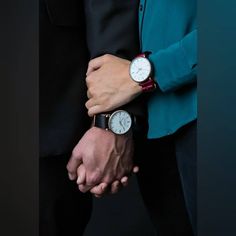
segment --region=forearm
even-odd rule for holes
[[[122,57],[122,58],[131,59],[138,53],[139,49],[138,24],[138,0],[127,1],[113,0],[106,1],[96,0],[84,0],[86,18],[87,36],[87,42],[89,51],[92,59],[93,58],[106,54],[110,54]]]
[[[107,1],[91,0],[84,0],[86,16],[87,34],[87,43],[91,58],[94,58],[106,54],[110,54],[131,60],[140,52],[139,44],[138,21],[138,12],[139,0],[128,1],[112,0]],[[118,108],[124,109],[135,115],[141,116],[145,116],[145,103],[139,99],[133,99],[137,96],[135,93],[132,98],[133,102],[127,101],[129,103]]]

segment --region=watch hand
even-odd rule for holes
[[[120,120],[119,122],[123,129],[125,129],[125,128],[122,122],[123,120],[124,119]]]
[[[139,68],[138,69],[136,73],[137,74],[143,69]]]

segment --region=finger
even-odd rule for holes
[[[134,166],[133,170],[133,174],[134,172],[135,174],[139,172],[139,167],[138,166]]]
[[[92,96],[88,88],[87,93],[87,97],[89,100]]]
[[[117,180],[111,184],[111,194],[113,194],[117,193],[120,189],[121,185],[120,187],[120,182]]]
[[[76,157],[72,156],[69,161],[66,168],[67,168],[68,174],[70,180],[75,180],[77,177],[77,169],[82,163],[82,159],[77,156]]]
[[[87,75],[85,81],[86,79],[86,83],[87,89],[90,89],[95,79],[99,77],[97,73],[97,71],[92,71],[91,73]]]
[[[81,184],[79,185],[78,186],[79,190],[84,193],[88,192],[92,187],[93,186],[83,185],[85,184]]]
[[[95,195],[101,195],[105,194],[108,186],[106,183],[102,183],[98,185],[91,189],[90,192]]]
[[[86,176],[86,172],[85,167],[82,163],[78,168],[77,171],[77,177],[78,175],[77,180],[77,184],[79,185],[85,183]]]
[[[88,114],[90,117],[94,117],[93,116],[102,112],[106,112],[109,110],[105,109],[102,105],[95,105],[91,107],[88,109]]]
[[[128,186],[128,182],[129,178],[126,176],[121,179],[121,183],[123,187],[127,187]]]
[[[94,106],[96,105],[96,99],[90,97],[89,99],[85,104],[86,108],[89,109]]]
[[[95,194],[94,196],[97,198],[101,198],[102,196],[103,195],[99,195]]]
[[[98,57],[94,59],[90,60],[89,65],[88,63],[88,68],[86,73],[86,77],[87,76],[92,72],[98,69],[103,65],[104,61],[104,56],[100,56],[102,57]]]

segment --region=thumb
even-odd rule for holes
[[[103,65],[104,61],[104,56],[99,56],[101,57],[98,57],[94,59],[90,60],[89,65],[88,63],[88,68],[86,73],[86,77],[87,76],[92,72],[98,69]]]

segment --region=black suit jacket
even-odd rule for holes
[[[86,92],[85,74],[89,59],[108,53],[131,59],[139,53],[138,24],[138,0],[128,1],[124,0],[40,0],[40,48],[39,46],[40,67],[40,156],[52,156],[70,153],[73,148],[82,136],[86,130],[90,127],[91,121],[87,114],[85,103],[87,99]],[[144,114],[139,104],[136,101],[125,108],[135,114]]]

